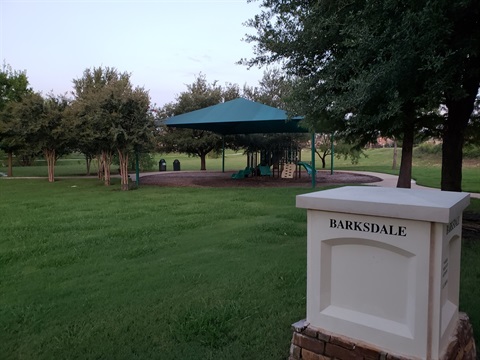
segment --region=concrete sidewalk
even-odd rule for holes
[[[398,179],[398,176],[389,174],[371,172],[357,171],[349,171],[349,172],[377,177],[383,180],[373,183],[368,183],[364,185],[370,185],[384,187],[396,187]],[[417,185],[413,179],[411,182],[411,189],[421,189],[426,190],[439,191],[440,189],[433,188]],[[480,198],[480,193],[469,193],[472,198]]]

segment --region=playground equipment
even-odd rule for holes
[[[307,172],[307,174],[311,176],[313,172],[313,169],[311,165],[307,163],[303,162],[299,161],[301,162],[297,162],[297,165],[302,166],[304,167]]]
[[[240,170],[236,173],[232,174],[231,178],[234,179],[242,179],[254,174],[254,171],[256,171],[252,168],[247,166],[244,170]]]
[[[281,176],[281,178],[294,178],[295,173],[296,169],[296,165],[293,163],[289,163],[284,165],[283,170]]]
[[[301,166],[303,166],[309,175],[312,175],[313,170],[310,164],[301,161],[301,150],[302,149],[290,144],[279,144],[277,148],[271,149],[264,149],[256,151],[251,151],[247,153],[247,167],[239,172],[232,175],[232,179],[241,179],[250,176],[269,176],[285,178],[285,179],[300,178],[302,173]]]
[[[262,165],[258,166],[258,167],[260,174],[260,176],[271,176],[272,174],[269,166],[263,166]]]

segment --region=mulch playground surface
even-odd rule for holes
[[[232,171],[223,173],[219,171],[175,171],[171,172],[160,172],[156,174],[142,176],[140,181],[142,185],[146,185],[178,187],[207,187],[211,188],[228,187],[311,187],[311,178],[307,173],[302,173],[300,178],[286,179],[275,176],[255,176],[242,179],[231,179]],[[317,171],[316,182],[317,186],[322,186],[348,184],[355,184],[372,183],[380,181],[382,179],[372,176],[343,172],[335,172],[331,175],[329,171]]]

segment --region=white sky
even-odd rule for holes
[[[115,67],[122,72],[126,71],[132,74],[132,83],[149,90],[152,102],[160,106],[175,99],[176,95],[186,90],[185,84],[191,84],[199,73],[205,74],[209,83],[218,79],[220,86],[228,82],[256,86],[263,75],[263,69],[253,68],[249,70],[244,66],[234,64],[242,58],[253,57],[253,45],[240,40],[247,34],[255,31],[241,24],[260,12],[258,2],[249,3],[245,0],[127,0],[56,0],[0,0],[0,61],[11,65],[14,70],[26,70],[31,87],[46,94],[50,91],[59,94],[72,91],[72,79],[81,77],[85,69],[101,66]]]

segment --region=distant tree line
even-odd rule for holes
[[[8,66],[4,65],[0,77],[0,148],[8,154],[8,175],[12,177],[12,158],[14,154],[30,153],[34,155],[43,154],[47,162],[48,170],[48,178],[51,183],[55,180],[54,172],[56,159],[73,151],[79,151],[85,154],[88,166],[94,157],[99,161],[99,176],[104,180],[106,185],[110,184],[110,167],[114,154],[118,155],[122,190],[128,190],[128,166],[129,156],[135,151],[153,151],[154,137],[154,118],[150,110],[150,99],[147,91],[140,87],[134,87],[131,83],[129,74],[120,72],[112,67],[86,69],[82,77],[73,81],[74,87],[73,98],[63,95],[48,94],[44,96],[28,87],[28,82],[25,72],[14,71]]]
[[[147,90],[131,85],[130,74],[107,67],[86,69],[81,77],[73,80],[73,90],[70,96],[49,94],[45,96],[30,89],[25,72],[13,70],[5,65],[0,74],[1,101],[0,106],[0,149],[8,154],[8,176],[12,176],[13,156],[29,159],[43,154],[48,166],[48,178],[51,183],[55,180],[55,164],[58,158],[72,152],[82,152],[85,156],[88,175],[93,159],[98,162],[98,176],[109,186],[111,181],[110,167],[114,158],[118,159],[122,190],[128,190],[128,163],[134,153],[163,152],[179,152],[200,158],[200,168],[205,171],[207,154],[219,153],[224,143],[228,149],[255,151],[268,148],[282,140],[298,146],[306,139],[301,135],[270,134],[251,136],[231,136],[223,139],[217,134],[201,130],[166,128],[162,122],[166,118],[235,99],[241,96],[273,106],[284,107],[283,100],[291,85],[288,80],[277,70],[267,70],[258,88],[245,85],[241,91],[237,84],[219,85],[216,81],[209,83],[204,74],[199,74],[193,83],[177,96],[175,101],[158,108],[152,107]]]

